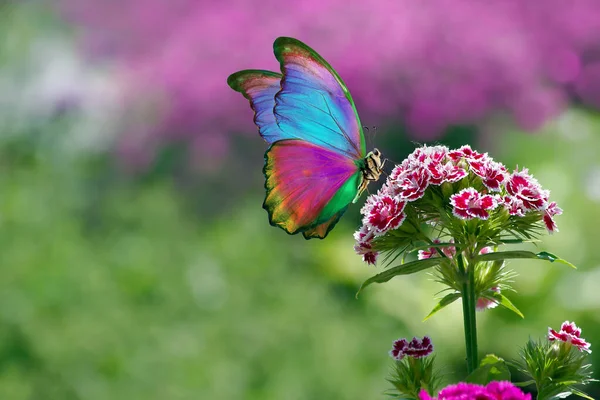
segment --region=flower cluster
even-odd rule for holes
[[[518,387],[507,381],[493,381],[485,386],[463,382],[448,386],[440,391],[437,398],[433,399],[426,391],[421,391],[419,395],[421,400],[455,400],[470,399],[493,400],[530,400],[532,395],[523,393]]]
[[[422,358],[430,355],[433,351],[433,345],[431,340],[428,336],[424,336],[422,340],[415,337],[409,342],[407,339],[403,338],[394,341],[393,346],[389,353],[391,357],[397,360],[402,360],[406,356],[417,358]]]
[[[504,232],[528,232],[544,225],[550,234],[559,231],[553,217],[563,212],[555,202],[550,202],[548,190],[543,189],[537,180],[525,169],[517,169],[512,173],[502,164],[493,160],[487,153],[479,153],[467,145],[451,151],[445,146],[419,147],[399,165],[394,168],[383,187],[375,194],[370,195],[361,210],[363,226],[355,234],[357,253],[363,256],[363,260],[371,264],[375,263],[381,250],[377,245],[377,240],[391,231],[401,229],[408,218],[413,226],[419,226],[423,223],[428,223],[453,238],[457,238],[448,227],[457,227],[462,231],[461,225],[456,220],[468,221],[472,220],[491,221],[489,226],[500,227],[494,230],[496,237],[490,237],[491,242]],[[435,247],[419,252],[419,259],[429,258],[440,252]],[[449,248],[441,252],[450,258]]]
[[[571,344],[583,352],[591,353],[590,346],[591,348],[591,344],[581,337],[581,329],[573,322],[566,321],[562,323],[560,331],[558,332],[553,329],[549,327],[548,330],[548,341],[560,341]]]

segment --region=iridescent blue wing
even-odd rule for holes
[[[293,38],[281,37],[274,42],[274,53],[280,64],[283,77],[280,90],[275,97],[274,113],[278,126],[284,134],[330,149],[355,160],[364,158],[366,154],[364,137],[361,124],[353,101],[349,92],[341,78],[325,60],[307,45]]]

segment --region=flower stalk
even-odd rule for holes
[[[463,275],[463,280],[461,293],[463,309],[463,314],[465,337],[467,371],[469,375],[478,367],[478,354],[476,320],[476,311],[475,272],[475,265],[465,265],[463,254],[459,254],[457,257],[459,272]]]

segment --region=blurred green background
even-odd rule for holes
[[[307,241],[271,227],[261,206],[263,193],[261,171],[264,146],[246,114],[248,136],[235,138],[222,166],[211,174],[189,167],[180,143],[163,146],[143,170],[129,167],[117,156],[113,144],[123,126],[122,103],[111,91],[119,84],[108,65],[86,61],[78,52],[77,31],[65,24],[51,9],[29,1],[0,3],[0,156],[0,400],[143,399],[382,399],[391,362],[387,354],[394,339],[430,334],[449,382],[464,377],[464,352],[460,305],[456,303],[426,322],[421,321],[435,304],[434,294],[441,288],[426,274],[397,278],[385,285],[372,286],[355,300],[358,285],[379,270],[363,264],[353,251],[352,233],[360,223],[357,204],[325,241]],[[540,247],[576,263],[578,270],[539,262],[511,262],[518,275],[511,299],[526,315],[524,321],[501,308],[478,314],[481,355],[492,352],[511,359],[529,337],[538,338],[565,320],[575,320],[592,343],[594,368],[600,372],[600,355],[596,350],[600,337],[600,257],[595,249],[600,219],[600,117],[594,109],[572,105],[534,134],[522,132],[509,121],[496,117],[482,126],[448,128],[439,142],[454,146],[469,143],[510,167],[527,166],[565,211],[557,220],[561,233],[545,238]],[[398,162],[415,147],[400,125],[386,121],[369,140]],[[591,394],[600,397],[600,387],[590,389]]]

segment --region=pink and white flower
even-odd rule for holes
[[[504,183],[508,174],[506,168],[501,164],[488,159],[489,160],[475,160],[469,161],[470,169],[478,176],[482,178],[484,185],[491,191],[497,192],[502,190],[502,183]]]
[[[526,210],[524,206],[522,201],[518,198],[514,196],[508,196],[508,195],[501,198],[500,202],[508,211],[511,216],[517,216],[521,217],[525,216]]]
[[[439,161],[429,160],[426,165],[426,168],[430,178],[430,183],[434,185],[439,185],[445,182],[456,182],[462,179],[467,176],[467,171],[460,167],[449,161],[444,163]]]
[[[356,231],[354,234],[354,238],[356,241],[354,248],[355,252],[359,255],[363,255],[363,261],[369,264],[373,265],[376,263],[379,253],[373,250],[372,242],[375,236],[373,231],[366,225],[363,225],[360,230]]]
[[[451,196],[450,202],[453,207],[453,213],[456,217],[467,220],[478,218],[484,220],[489,218],[489,212],[497,207],[498,204],[496,198],[490,195],[482,195],[473,188],[465,188],[457,194]]]
[[[555,215],[561,215],[563,211],[560,207],[557,206],[556,202],[550,202],[544,211],[543,220],[544,223],[548,232],[551,234],[558,231],[557,225],[552,217]]]
[[[452,160],[456,162],[460,161],[461,158],[463,158],[470,162],[473,161],[483,161],[488,158],[487,153],[479,153],[476,151],[471,149],[470,145],[464,145],[456,150],[450,151],[447,156]]]
[[[494,308],[498,306],[498,302],[494,300],[489,299],[485,297],[481,297],[477,299],[476,306],[476,310],[479,311],[483,311],[485,310]],[[500,293],[500,289],[497,287],[493,287],[489,290],[496,293]]]
[[[590,346],[591,348],[591,344],[581,337],[581,329],[577,327],[574,322],[566,321],[562,323],[560,331],[558,332],[553,329],[549,327],[548,330],[548,341],[560,341],[571,344],[576,347],[581,351],[591,353]]]
[[[363,224],[367,226],[373,231],[376,236],[381,235],[390,230],[395,229],[400,226],[406,217],[403,212],[406,202],[400,200],[396,197],[392,197],[384,192],[373,196],[369,196],[365,205],[361,211],[363,215]]]
[[[421,260],[432,258],[440,257],[438,250],[442,252],[445,256],[449,258],[453,258],[456,254],[456,248],[453,246],[449,246],[445,247],[431,247],[426,250],[418,250],[418,259]],[[433,239],[433,243],[439,244],[443,242],[438,238]],[[449,242],[453,244],[453,239],[450,239]]]
[[[407,170],[400,174],[390,188],[395,195],[399,196],[402,200],[409,201],[414,201],[420,199],[424,194],[429,184],[429,173],[423,168],[416,168],[409,170]]]
[[[512,175],[510,175],[506,183],[506,189],[509,195],[513,196],[520,200],[525,210],[543,210],[547,203],[549,196],[549,190],[544,190],[535,178],[529,174],[527,169],[523,169],[522,171],[515,170]]]

